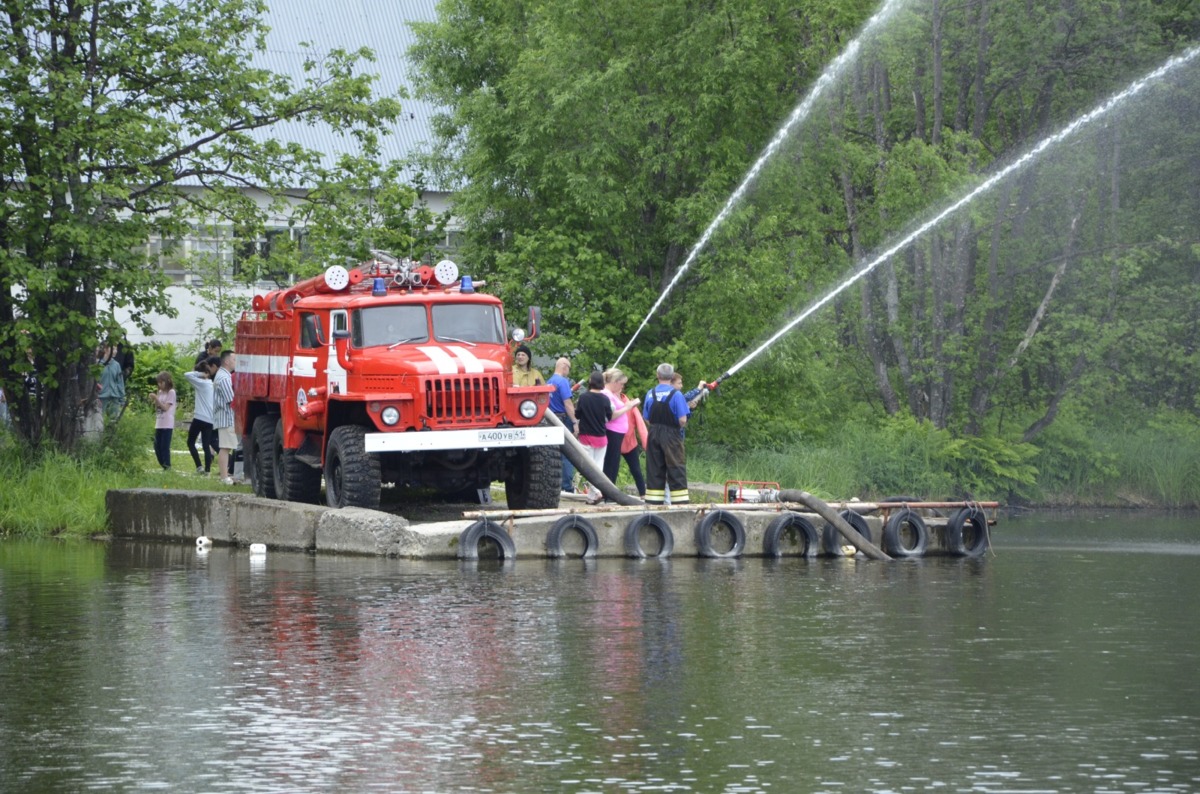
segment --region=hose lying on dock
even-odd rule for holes
[[[849,543],[870,558],[877,560],[892,560],[890,556],[851,527],[841,516],[822,500],[803,490],[783,489],[778,492],[778,499],[782,502],[796,502],[804,504],[819,515],[839,532],[845,539]]]
[[[642,500],[625,493],[609,480],[595,464],[583,446],[565,427],[559,418],[548,410],[544,415],[550,423],[564,428],[564,443],[561,448],[563,454],[587,480],[598,488],[605,498],[624,506],[635,506],[643,504]]]
[[[833,526],[847,541],[871,559],[888,560],[892,558],[856,531],[825,502],[803,490],[779,490],[779,501],[803,503]],[[612,483],[595,464],[578,440],[569,432],[565,432],[562,452],[587,480],[598,487],[604,496],[620,505],[629,506],[641,505],[642,501],[623,492]],[[552,424],[565,428],[560,419],[548,410],[544,416]]]

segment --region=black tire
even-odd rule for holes
[[[513,560],[516,556],[515,543],[509,534],[497,523],[486,518],[475,522],[469,526],[460,534],[457,553],[458,559],[467,560],[479,560],[479,545],[486,540],[493,544],[500,558],[506,560]]]
[[[820,542],[817,530],[807,518],[795,512],[786,512],[773,520],[767,527],[763,542],[763,552],[766,557],[780,557],[785,555],[782,543],[785,537],[796,537],[804,544],[796,556],[807,557],[816,557],[820,547]]]
[[[558,507],[561,484],[561,455],[558,447],[536,446],[518,450],[515,468],[505,482],[506,505],[511,509],[553,509]]]
[[[582,559],[596,556],[599,548],[599,540],[594,526],[586,519],[576,514],[572,514],[564,517],[555,522],[547,533],[546,540],[546,547],[547,555],[552,558],[562,558],[568,556],[563,546],[563,539],[565,534],[572,531],[576,531],[583,536],[585,545],[584,551],[579,555]]]
[[[905,558],[924,557],[928,546],[929,534],[926,524],[920,516],[912,510],[905,508],[892,514],[884,526],[882,539],[884,551],[894,557]]]
[[[822,548],[827,555],[839,557],[845,556],[841,548],[843,541],[840,533],[831,524],[825,523],[822,533]],[[839,512],[840,516],[859,534],[871,542],[871,534],[869,526],[864,518],[856,512],[847,509]]]
[[[651,528],[658,533],[661,543],[661,547],[658,553],[654,556],[658,558],[669,558],[673,550],[674,540],[671,528],[663,519],[656,515],[646,514],[633,519],[627,526],[624,535],[624,545],[627,557],[644,558],[648,556],[642,546],[640,536],[642,529]]]
[[[249,447],[249,460],[244,461],[244,469],[250,481],[253,493],[257,496],[272,499],[277,498],[274,459],[275,435],[275,421],[272,416],[260,415],[254,420]]]
[[[695,526],[694,539],[698,554],[702,557],[713,558],[736,558],[741,556],[744,550],[746,539],[744,525],[737,516],[725,510],[715,510],[706,514]],[[713,543],[714,530],[722,526],[727,527],[732,536],[732,540],[725,551],[718,550]]]
[[[982,556],[988,547],[989,539],[986,516],[979,507],[964,507],[955,513],[948,522],[946,529],[946,546],[951,554],[971,558]]]
[[[380,499],[381,474],[379,458],[365,451],[365,428],[355,425],[344,425],[338,427],[331,433],[326,454],[325,473],[327,505],[336,508],[349,507],[378,508]]]
[[[279,499],[302,503],[317,504],[320,500],[321,471],[296,458],[295,451],[283,448],[284,433],[281,420],[275,425],[274,472],[276,494]]]

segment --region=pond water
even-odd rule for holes
[[[129,543],[0,541],[0,791],[430,791],[436,792],[779,791],[1179,792],[1200,790],[1200,517],[1130,513],[1105,516],[1031,514],[1000,519],[990,554],[980,561],[942,558],[886,563],[844,559],[425,562],[273,552],[261,558],[239,549]]]

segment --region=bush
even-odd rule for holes
[[[184,379],[184,373],[192,371],[195,365],[195,352],[190,349],[182,350],[172,343],[149,343],[136,348],[135,355],[135,365],[133,374],[126,385],[130,410],[137,412],[151,408],[147,397],[157,391],[157,376],[163,370],[171,373],[177,395],[177,417],[191,416],[193,392]],[[194,349],[199,350],[199,342]]]
[[[1039,472],[1035,485],[1020,492],[1028,501],[1069,506],[1094,503],[1105,498],[1119,474],[1115,464],[1116,456],[1102,447],[1094,430],[1085,426],[1072,412],[1063,411],[1052,425],[1036,438],[1037,451],[1031,462]]]

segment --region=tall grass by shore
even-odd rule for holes
[[[830,444],[734,453],[721,447],[688,442],[688,479],[720,484],[728,480],[780,482],[781,487],[806,489],[819,497],[838,500],[856,497],[866,500],[902,495],[931,499],[972,499],[1050,507],[1148,507],[1178,509],[1200,509],[1200,428],[1169,422],[1152,422],[1144,427],[1055,437],[1042,446],[1004,444],[983,439],[953,439],[934,431],[905,429],[902,422],[889,429],[847,425]]]
[[[111,489],[144,488],[207,490],[230,490],[230,486],[222,486],[216,476],[197,477],[185,447],[186,431],[177,429],[172,440],[173,468],[167,472],[160,468],[153,454],[154,416],[144,411],[131,411],[100,437],[83,443],[78,458],[55,452],[33,452],[21,448],[12,437],[0,431],[0,536],[45,537],[60,535],[89,536],[106,533],[107,529],[106,492]]]

